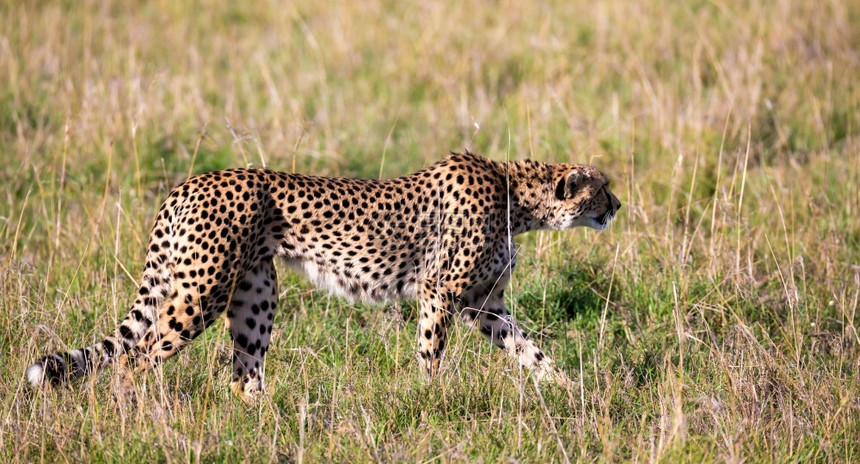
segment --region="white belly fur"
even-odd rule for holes
[[[364,275],[353,279],[353,283],[356,283],[357,291],[351,291],[349,287],[341,284],[342,276],[330,269],[320,266],[312,260],[288,259],[286,263],[292,270],[304,276],[318,288],[326,291],[336,296],[344,298],[352,302],[358,300],[370,302],[394,300],[409,298],[414,298],[416,293],[414,284],[405,285],[399,295],[395,290],[395,285],[390,285],[386,291],[381,291],[380,286],[385,282],[374,282]],[[367,292],[360,286],[363,281],[369,283]]]

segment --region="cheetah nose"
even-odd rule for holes
[[[622,205],[619,199],[613,195],[610,194],[610,204],[613,208],[613,214],[620,210]]]
[[[621,203],[619,199],[607,189],[604,189],[604,194],[608,197],[610,205],[613,209],[613,214],[617,212],[621,207]]]

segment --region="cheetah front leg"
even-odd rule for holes
[[[468,323],[477,322],[481,333],[495,345],[504,350],[510,355],[518,360],[519,364],[533,372],[539,381],[548,381],[565,386],[570,385],[571,381],[565,373],[557,368],[552,359],[548,356],[523,332],[507,309],[504,302],[503,290],[499,289],[488,296],[472,299],[467,306],[461,313],[463,319]]]
[[[273,318],[278,298],[276,273],[272,260],[267,260],[256,265],[239,281],[232,295],[227,313],[233,345],[233,374],[230,389],[245,402],[253,401],[264,389],[264,368],[263,363],[268,347],[272,330]]]
[[[450,293],[443,289],[436,280],[429,279],[424,281],[419,291],[419,305],[420,315],[418,325],[418,348],[419,362],[430,377],[434,377],[438,372],[440,363],[447,340],[447,331],[453,312],[453,299]]]

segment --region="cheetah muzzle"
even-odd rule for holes
[[[505,308],[504,292],[517,261],[512,237],[525,232],[544,229],[561,230],[579,226],[605,230],[621,206],[604,175],[592,167],[574,164],[549,164],[532,161],[495,162],[467,152],[455,154],[415,174],[385,181],[319,177],[257,169],[234,169],[208,173],[188,179],[171,192],[156,217],[136,298],[114,334],[91,346],[43,357],[25,372],[32,385],[57,384],[117,362],[128,372],[145,371],[178,352],[225,312],[234,347],[231,389],[243,399],[251,399],[264,389],[263,361],[268,349],[278,297],[275,256],[321,288],[351,300],[375,301],[415,299],[420,303],[417,330],[419,363],[430,376],[437,375],[446,344],[448,327],[453,316],[477,327],[483,335],[541,378],[567,379],[526,335]]]

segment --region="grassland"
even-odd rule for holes
[[[860,131],[860,3],[848,0],[717,1],[401,2],[236,2],[212,0],[205,2],[0,2],[0,457],[3,462],[613,461],[852,462],[860,461]],[[493,158],[589,162],[610,173],[625,209],[609,231],[526,234],[508,305],[578,384],[571,389],[539,387],[474,332],[456,326],[441,377],[430,383],[419,374],[414,357],[415,306],[353,306],[320,293],[287,272],[281,272],[282,303],[267,364],[269,396],[251,408],[229,394],[228,336],[221,323],[149,377],[135,402],[115,393],[115,371],[61,388],[33,392],[23,384],[25,367],[43,353],[88,344],[111,332],[132,298],[152,217],[170,188],[190,173],[248,165],[326,175],[389,177],[411,172],[463,147]]]

